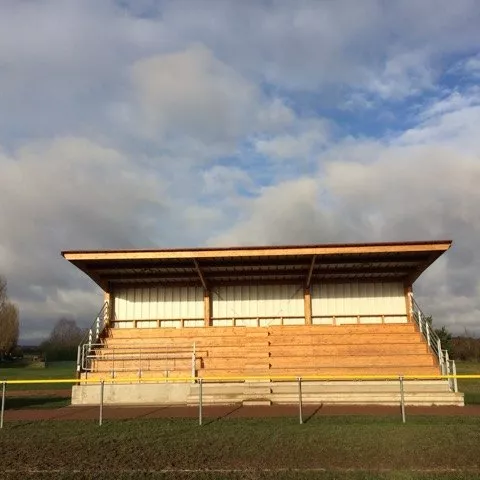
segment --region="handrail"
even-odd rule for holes
[[[125,368],[125,361],[134,361],[138,362],[136,370],[138,370],[138,378],[141,378],[143,370],[150,371],[150,360],[165,360],[166,364],[166,375],[175,369],[175,359],[189,359],[191,363],[192,378],[196,376],[196,364],[197,354],[195,341],[192,346],[177,348],[171,345],[157,346],[156,351],[152,351],[152,347],[147,347],[145,350],[141,345],[136,348],[130,347],[109,348],[103,351],[105,344],[101,343],[85,343],[79,347],[77,372],[85,371],[86,372],[92,371],[92,362],[112,362],[112,367],[111,374],[114,379],[116,371],[128,371],[133,369]],[[171,364],[169,370],[169,360],[173,360],[173,367]]]
[[[406,380],[450,380],[448,379],[476,380],[480,379],[480,374],[461,374],[455,375],[358,375],[355,376],[343,375],[334,376],[330,375],[307,375],[301,376],[302,380],[346,381],[345,380],[357,381],[380,380],[378,381],[391,380],[397,380],[401,376]],[[39,379],[17,380],[2,380],[0,383],[12,384],[50,384],[73,383],[90,383],[97,384],[103,381],[110,383],[131,383],[140,379],[134,377],[114,379],[110,378],[88,379],[69,378],[61,379]],[[167,380],[172,381],[177,381],[188,382],[201,380],[206,381],[232,381],[263,380],[268,381],[272,380],[297,381],[299,377],[298,375],[275,375],[273,376],[236,376],[202,377],[194,376],[172,377]],[[166,381],[164,377],[155,378],[150,378],[141,379],[141,383],[157,383]]]
[[[86,332],[78,347],[77,358],[77,374],[79,375],[83,368],[85,356],[84,352],[86,347],[84,346],[88,345],[88,350],[91,350],[91,346],[99,340],[101,334],[108,323],[109,317],[109,306],[108,301],[106,301],[96,316],[90,328]]]
[[[421,334],[423,335],[427,342],[428,347],[438,359],[441,374],[448,376],[452,371],[456,373],[456,368],[455,361],[449,358],[449,354],[448,350],[442,348],[441,341],[438,335],[432,327],[431,323],[426,320],[426,316],[422,312],[418,304],[411,293],[412,307],[412,316],[419,328]],[[450,391],[458,392],[458,387],[456,378],[448,379]]]
[[[96,316],[90,327],[87,331],[80,343],[80,346],[88,342],[92,344],[96,342],[107,323],[108,319],[108,301],[106,301]]]

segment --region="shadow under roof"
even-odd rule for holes
[[[147,285],[184,286],[197,285],[206,288],[222,285],[237,285],[257,283],[309,284],[314,283],[364,281],[400,281],[412,284],[422,272],[451,246],[451,240],[437,241],[306,245],[245,247],[177,249],[63,251],[62,255],[86,274],[98,285],[106,291],[116,288]]]

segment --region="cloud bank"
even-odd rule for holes
[[[10,0],[0,5],[0,273],[8,278],[10,297],[20,305],[23,342],[36,342],[48,333],[59,315],[70,314],[86,325],[102,302],[97,288],[58,255],[62,249],[115,248],[403,240],[452,238],[455,246],[417,282],[416,293],[438,325],[480,333],[480,261],[477,251],[480,240],[480,175],[479,4],[473,0],[387,3],[374,0],[362,2],[240,2],[186,1],[166,2],[64,1],[17,2]]]

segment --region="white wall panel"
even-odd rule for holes
[[[385,323],[402,323],[407,321],[407,317],[404,287],[401,282],[369,283],[356,282],[337,284],[331,283],[313,285],[311,289],[313,324],[330,324],[334,316],[340,316],[339,322],[344,324],[357,323],[357,316],[361,314],[360,323],[380,323],[383,315]]]
[[[114,294],[115,296],[115,319],[120,320],[192,319],[203,319],[203,289],[198,287],[152,287],[150,288],[133,288],[117,289]],[[156,323],[151,321],[138,322],[138,326],[143,327],[156,326]],[[166,322],[162,322],[162,326],[178,326],[175,324],[170,325]]]
[[[298,316],[303,317],[304,311],[303,289],[297,285],[247,285],[243,286],[230,286],[218,287],[212,291],[212,319],[233,318],[246,318],[271,317],[271,323],[269,320],[268,324],[272,324],[277,317],[294,317]],[[213,325],[221,324],[214,321]]]

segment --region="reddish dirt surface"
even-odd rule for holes
[[[198,406],[185,406],[119,407],[105,406],[103,412],[103,418],[108,419],[176,418],[198,418]],[[294,405],[258,406],[247,406],[232,405],[228,406],[204,406],[203,411],[204,419],[270,417],[298,416],[298,407]],[[99,406],[83,407],[69,407],[56,409],[41,409],[7,410],[5,414],[5,421],[69,420],[98,420]],[[345,415],[399,416],[401,410],[397,407],[375,406],[342,406],[324,405],[314,406],[310,405],[303,408],[303,417],[305,421],[314,416]],[[480,405],[472,405],[463,407],[444,406],[434,407],[406,407],[406,416],[413,415],[443,416],[447,415],[472,416],[480,416]]]

